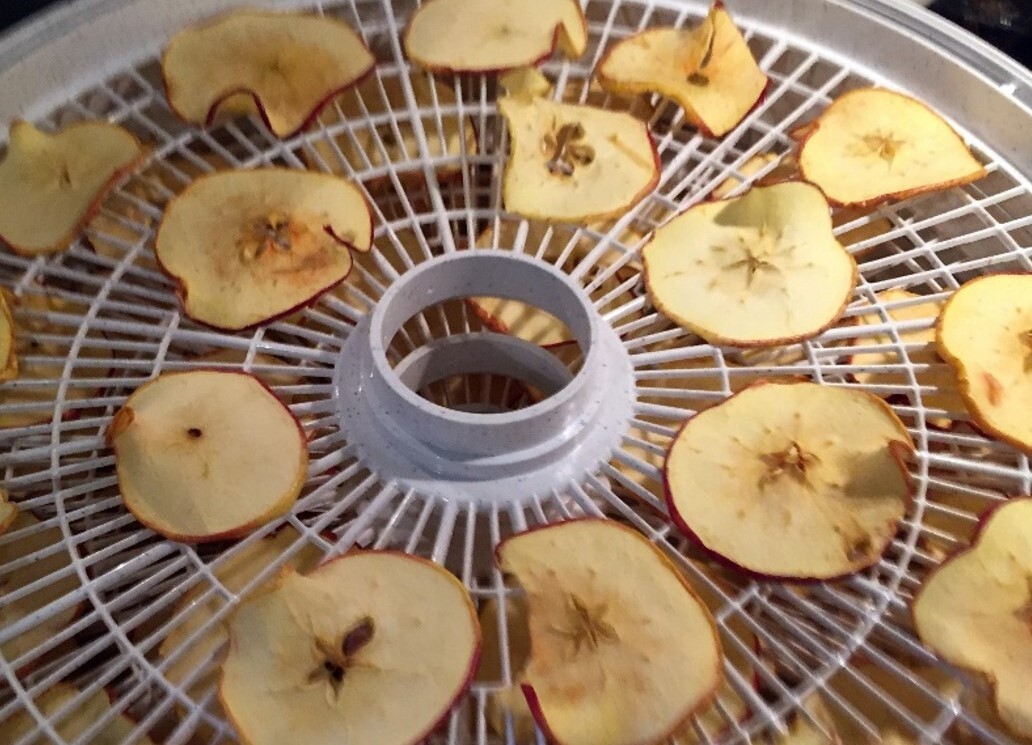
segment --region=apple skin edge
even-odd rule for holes
[[[816,577],[781,575],[761,572],[742,566],[707,546],[682,518],[676,509],[668,476],[669,449],[662,470],[662,481],[669,520],[680,532],[716,563],[742,576],[759,581],[786,581],[794,584],[809,585],[843,580],[877,563],[887,548],[889,541],[871,561],[838,575],[827,577]],[[906,512],[912,507],[914,494],[914,482],[905,464],[913,453],[913,449],[901,441],[889,441],[888,447],[891,455],[898,465],[907,485]],[[806,381],[775,383],[760,379],[728,397],[725,402],[752,388],[768,385],[796,385],[811,382]],[[685,420],[674,436],[673,441],[677,439],[683,430],[696,415]],[[871,396],[885,409],[898,419],[889,406],[879,398]],[[898,522],[893,525],[894,531],[898,528]]]
[[[397,550],[352,548],[346,552],[325,560],[315,571],[334,562],[344,560],[355,555],[370,554],[390,555],[420,563],[432,564],[455,583],[461,587],[467,599],[475,636],[474,649],[465,678],[438,720],[417,737],[405,745],[422,745],[436,731],[447,723],[454,709],[465,695],[475,678],[482,651],[482,632],[475,607],[464,585],[455,576],[435,562]],[[223,696],[223,686],[224,674],[220,669],[219,682],[216,689],[217,698],[228,720],[244,745],[254,745],[243,734]],[[258,597],[278,588],[278,581],[266,589],[249,597]],[[240,608],[239,603],[224,621],[230,628],[233,618]],[[229,637],[229,645],[235,644],[235,639],[231,631]],[[284,567],[279,576],[292,571]]]

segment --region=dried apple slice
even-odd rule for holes
[[[564,222],[585,223],[617,216],[641,200],[659,182],[659,158],[646,125],[629,114],[581,105],[558,103],[541,98],[506,96],[498,101],[499,110],[506,119],[512,142],[504,179],[503,196],[506,209],[533,219]]]
[[[242,740],[255,745],[290,742],[401,745],[422,741],[446,715],[474,677],[480,645],[480,632],[474,607],[463,585],[444,569],[426,559],[390,552],[355,552],[329,562],[306,576],[286,570],[271,591],[246,600],[230,620],[230,648],[222,669],[220,699]]]
[[[10,501],[7,492],[2,488],[0,488],[0,535],[3,535],[13,524],[19,513],[17,506]]]
[[[882,400],[864,392],[809,383],[765,384],[753,386],[690,419],[672,443],[665,465],[668,504],[676,526],[710,552],[738,568],[762,576],[799,579],[828,579],[849,574],[875,563],[889,543],[909,504],[910,484],[901,460],[914,446],[905,427]]]
[[[114,417],[108,430],[108,439],[114,449],[119,486],[127,508],[143,524],[170,539],[186,542],[199,542],[239,537],[287,512],[296,499],[307,476],[308,454],[303,429],[287,408],[257,379],[244,373],[200,370],[162,375],[137,389]]]
[[[98,688],[73,704],[75,699],[81,695],[81,690],[67,683],[57,682],[40,694],[33,702],[41,714],[52,722],[55,732],[63,742],[81,742],[93,745],[112,745],[129,741],[130,736],[136,728],[136,723],[124,713],[117,714],[98,730],[94,730],[95,723],[109,716],[111,703],[105,690]],[[19,710],[0,727],[0,745],[13,745],[24,742],[40,742],[31,736],[39,733],[37,720],[25,710]],[[138,735],[130,741],[137,745],[153,745],[153,741],[146,735]],[[87,732],[91,733],[89,737],[82,739]]]
[[[735,199],[697,204],[657,230],[643,250],[646,284],[654,305],[667,317],[713,344],[744,346],[780,345],[811,338],[833,325],[842,313],[853,291],[857,273],[856,263],[834,237],[827,203],[817,188],[800,182],[790,182],[756,188]]]
[[[526,596],[512,595],[506,599],[504,621],[500,622],[499,605],[493,597],[482,602],[479,618],[483,638],[481,659],[477,673],[477,680],[489,684],[498,684],[503,678],[503,656],[507,649],[511,674],[516,682],[505,688],[491,691],[487,696],[485,707],[485,715],[491,730],[502,736],[506,735],[507,715],[511,718],[516,743],[529,743],[534,741],[535,723],[518,681],[530,655],[530,641],[527,617],[528,611]],[[506,644],[504,648],[499,637],[502,625],[506,630]]]
[[[944,306],[937,323],[936,340],[938,351],[953,367],[957,374],[961,393],[975,422],[984,430],[1028,454],[1032,454],[1032,419],[1028,415],[1032,408],[1032,275],[1013,274],[981,277],[963,285]]]
[[[15,331],[14,318],[7,300],[6,292],[0,292],[0,382],[17,377],[18,373],[18,365],[15,341]]]
[[[162,56],[162,68],[169,104],[175,113],[189,123],[209,126],[227,99],[235,109],[256,108],[268,128],[278,137],[290,137],[306,127],[328,100],[360,81],[374,67],[375,59],[360,37],[344,22],[327,16],[239,9],[208,22],[181,30],[172,38]],[[248,96],[252,106],[243,106]]]
[[[687,119],[706,134],[719,137],[736,127],[759,100],[767,86],[767,77],[757,64],[747,43],[721,2],[715,2],[703,22],[693,29],[659,28],[645,30],[612,46],[598,67],[598,77],[603,87],[621,94],[658,93],[675,101],[683,108]]]
[[[197,321],[226,331],[248,328],[292,312],[344,280],[352,266],[351,250],[366,251],[371,247],[372,218],[362,193],[348,181],[332,175],[289,169],[271,169],[222,171],[199,179],[169,203],[156,238],[155,253],[164,270],[179,283],[186,314]]]
[[[145,151],[138,139],[122,127],[106,122],[83,122],[70,125],[53,135],[42,132],[30,123],[18,120],[11,125],[7,153],[0,165],[0,190],[5,196],[0,202],[0,238],[19,254],[29,256],[54,253],[65,249],[95,214],[104,198],[121,178],[143,158]]]
[[[971,547],[943,563],[927,578],[914,599],[912,607],[915,627],[923,643],[950,663],[984,674],[992,687],[995,706],[1004,724],[1019,737],[1032,738],[1032,699],[1028,694],[1032,681],[1032,548],[1032,499],[1012,499],[986,516],[981,530]]]
[[[580,4],[574,0],[530,0],[517,4],[499,0],[430,0],[421,5],[412,16],[403,36],[404,51],[415,64],[429,71],[442,73],[493,72],[537,64],[551,56],[557,47],[566,57],[575,58],[582,56],[587,46],[587,26]]]
[[[705,606],[666,557],[638,532],[610,521],[586,519],[552,525],[513,536],[499,544],[496,554],[500,569],[515,576],[527,594],[531,656],[521,678],[527,701],[539,727],[558,745],[612,745],[660,742],[713,696],[722,681],[722,657],[715,624]]]
[[[987,174],[982,165],[971,153],[961,138],[942,117],[922,103],[903,94],[878,88],[864,88],[847,92],[838,98],[804,131],[799,152],[799,166],[803,177],[820,187],[831,203],[841,205],[868,206],[892,199],[898,199],[972,182]]]

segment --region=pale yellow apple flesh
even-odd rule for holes
[[[913,601],[912,609],[915,627],[922,643],[951,663],[983,674],[993,687],[995,706],[1004,724],[1019,737],[1032,738],[1032,699],[1028,695],[1032,682],[1032,535],[1032,500],[1016,498],[1000,507],[988,517],[971,548],[944,562],[927,578]]]
[[[102,689],[95,690],[73,704],[82,691],[69,684],[58,681],[33,700],[33,704],[43,716],[53,720],[57,716],[62,717],[53,724],[57,735],[65,742],[78,742],[85,733],[91,730],[97,721],[107,716],[111,708],[107,693]],[[14,745],[21,742],[39,742],[30,736],[38,732],[38,726],[34,717],[26,711],[18,711],[0,727],[0,745]],[[136,726],[135,722],[123,713],[119,713],[84,741],[94,745],[114,745],[126,742]],[[152,741],[146,734],[131,739],[137,745],[154,745]]]
[[[950,363],[957,374],[961,393],[972,417],[980,428],[1032,456],[1032,351],[1032,275],[1002,274],[982,277],[965,284],[948,300],[939,317],[936,329],[936,344],[940,355]]]
[[[876,88],[862,88],[845,93],[833,102],[803,133],[798,158],[802,176],[822,189],[831,202],[840,205],[869,205],[968,183],[983,177],[987,172],[949,124],[924,104],[903,94]]]
[[[529,0],[516,4],[500,0],[427,0],[412,15],[403,37],[404,51],[416,65],[432,72],[450,73],[473,72],[493,72],[537,64],[551,55],[557,46],[569,58],[581,57],[587,46],[587,25],[579,4],[574,0]]]
[[[12,312],[7,300],[7,292],[0,292],[0,382],[14,378],[18,376],[18,365],[15,335],[15,324]]]
[[[722,4],[713,6],[705,19],[694,29],[658,28],[646,30],[619,42],[611,48],[599,66],[598,78],[605,89],[624,94],[649,92],[658,93],[675,101],[682,107],[688,121],[709,135],[721,137],[738,125],[760,99],[767,85],[767,77],[757,64],[747,43]]]
[[[835,323],[842,313],[853,291],[857,273],[855,261],[834,238],[828,206],[818,188],[799,182],[788,182],[766,187],[756,187],[736,199],[698,204],[656,230],[652,241],[642,249],[647,287],[655,307],[670,319],[714,344],[749,346],[785,344],[815,336]]]
[[[199,542],[239,537],[289,511],[307,478],[308,452],[302,429],[288,409],[256,378],[240,372],[199,370],[190,372],[166,374],[138,388],[114,417],[108,431],[108,439],[114,449],[119,486],[126,506],[140,522],[168,538],[185,542]]]
[[[760,575],[801,579],[827,579],[849,574],[876,562],[892,538],[909,504],[910,486],[901,458],[914,448],[907,430],[882,400],[857,390],[805,383],[765,384],[753,386],[689,420],[670,446],[665,466],[668,503],[675,525],[709,551],[737,567]]]
[[[404,745],[422,741],[446,715],[473,678],[480,645],[480,633],[475,608],[463,585],[439,565],[413,556],[387,552],[355,552],[329,562],[305,576],[286,570],[272,590],[244,601],[230,621],[230,648],[222,669],[220,699],[243,742],[255,745],[302,742],[311,744]]]
[[[0,535],[3,535],[11,527],[18,515],[19,511],[16,505],[10,501],[7,493],[4,489],[0,488]]]
[[[666,557],[653,544],[632,529],[604,520],[575,520],[533,530],[509,538],[499,545],[496,554],[501,571],[513,575],[527,594],[531,657],[519,679],[536,722],[552,741],[564,745],[616,745],[658,742],[671,734],[715,693],[722,680],[722,657],[714,621],[704,605]]]
[[[83,122],[70,125],[53,135],[42,132],[29,123],[18,120],[11,125],[6,155],[0,163],[0,190],[5,196],[0,202],[0,239],[17,253],[29,256],[55,253],[67,248],[96,212],[106,195],[145,155],[144,147],[134,135],[120,126],[105,122]]]
[[[162,268],[179,283],[186,315],[218,329],[233,330],[248,328],[286,314],[310,302],[345,278],[352,267],[351,250],[367,251],[371,245],[371,215],[362,193],[351,183],[333,175],[288,169],[271,169],[222,171],[199,179],[169,203],[156,238],[155,251]]]
[[[346,23],[328,16],[239,9],[202,24],[181,30],[171,39],[162,57],[162,72],[171,109],[189,123],[208,126],[226,100],[237,110],[257,110],[271,131],[278,137],[288,137],[303,129],[330,98],[357,83],[372,69],[376,61],[359,36]]]
[[[506,209],[532,219],[583,224],[620,215],[642,199],[658,183],[659,169],[655,148],[646,125],[629,114],[583,105],[559,103],[544,99],[507,96],[498,101],[499,110],[506,120],[512,142],[503,185],[503,198]]]

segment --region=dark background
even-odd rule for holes
[[[930,7],[946,17],[970,29],[1026,65],[1032,68],[1032,0],[937,0]],[[0,29],[5,28],[38,10],[49,5],[72,0],[0,0]]]

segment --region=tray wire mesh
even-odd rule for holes
[[[0,460],[6,490],[38,523],[0,537],[0,547],[41,535],[39,549],[0,567],[0,723],[22,711],[34,718],[41,738],[59,743],[61,727],[100,689],[113,704],[74,741],[85,743],[122,712],[136,722],[133,734],[171,743],[232,741],[213,686],[219,648],[173,681],[168,672],[212,635],[237,602],[303,548],[329,555],[351,547],[398,548],[440,561],[462,579],[476,600],[498,603],[500,623],[483,631],[502,651],[497,676],[478,680],[433,743],[516,743],[515,721],[507,717],[500,728],[487,720],[490,695],[513,682],[505,610],[514,592],[491,562],[492,547],[515,530],[581,515],[602,515],[633,525],[670,554],[706,599],[719,622],[728,682],[713,705],[682,731],[676,742],[767,741],[817,688],[862,737],[879,738],[887,721],[916,742],[1009,742],[976,705],[984,684],[938,662],[914,638],[907,603],[927,572],[969,535],[978,513],[1006,495],[1032,494],[1032,473],[1027,457],[980,434],[962,408],[942,408],[925,382],[944,365],[905,337],[933,320],[895,321],[889,312],[910,304],[945,298],[965,280],[988,271],[1032,271],[1032,197],[1027,180],[980,142],[971,143],[991,174],[981,182],[847,216],[836,229],[860,265],[860,279],[844,321],[811,342],[757,354],[709,346],[658,316],[643,293],[633,256],[650,231],[733,177],[740,191],[775,168],[793,145],[787,134],[847,89],[883,81],[809,40],[793,38],[737,17],[760,64],[773,80],[767,96],[739,128],[717,143],[693,131],[672,103],[610,98],[592,84],[591,72],[607,45],[649,25],[689,25],[705,11],[699,4],[588,1],[590,47],[582,60],[546,63],[556,98],[647,112],[663,165],[658,188],[612,225],[536,229],[501,208],[501,178],[508,138],[496,108],[497,82],[488,76],[435,79],[412,69],[397,42],[409,5],[358,0],[314,8],[345,19],[376,52],[380,62],[369,81],[327,107],[312,130],[286,141],[275,140],[256,120],[236,119],[204,131],[184,125],[169,113],[154,60],[120,72],[51,113],[40,124],[51,129],[84,118],[119,122],[153,144],[153,160],[118,189],[82,239],[60,256],[31,259],[0,253],[1,281],[20,299],[15,318],[32,333],[21,359],[40,373],[0,385]],[[371,474],[338,424],[332,379],[336,358],[350,331],[400,273],[433,255],[470,248],[487,231],[490,247],[534,254],[570,271],[623,340],[639,381],[634,420],[621,449],[590,473],[521,504],[462,504],[432,499]],[[659,462],[680,421],[753,380],[785,374],[886,396],[917,442],[915,504],[884,557],[874,567],[839,582],[802,586],[751,581],[711,565],[665,521]],[[194,547],[163,540],[139,524],[123,509],[103,429],[131,391],[157,374],[203,365],[238,367],[266,376],[304,424],[312,456],[307,486],[287,522],[298,538],[271,564],[232,584],[224,581],[226,566],[279,527],[268,525],[239,543]],[[375,254],[342,287],[299,313],[246,334],[223,335],[182,317],[171,284],[152,262],[151,245],[163,204],[202,172],[263,164],[345,173],[366,192],[375,217]],[[477,327],[477,319],[461,304],[451,311],[433,310],[404,328],[400,345],[411,349],[433,336]],[[427,396],[519,408],[531,399],[483,377]],[[58,711],[43,711],[39,697],[59,681],[71,681],[83,692]],[[200,605],[213,611],[170,651],[158,651]],[[746,161],[763,152],[778,156],[758,173],[741,174]],[[876,292],[904,288],[922,297],[885,304]],[[47,569],[26,586],[11,578],[48,559]],[[853,354],[891,354],[891,362],[854,365]]]

